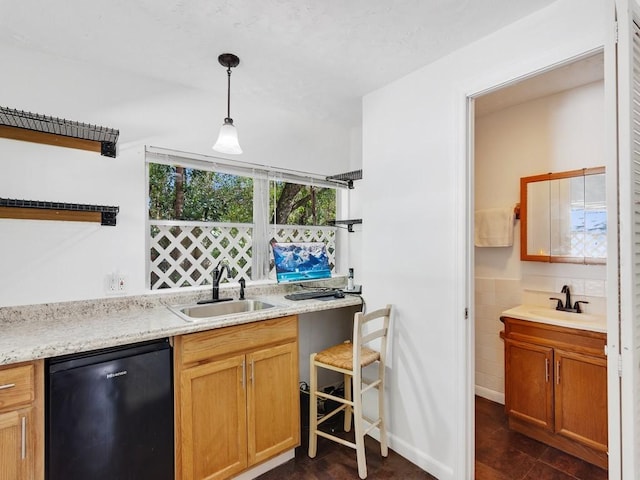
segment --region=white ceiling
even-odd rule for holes
[[[230,51],[242,59],[232,76],[232,117],[234,96],[257,99],[264,98],[291,111],[303,109],[320,120],[331,119],[357,125],[360,121],[361,96],[368,93],[553,2],[549,0],[73,0],[56,1],[26,0],[0,0],[0,46],[44,54],[100,71],[129,73],[157,84],[158,80],[182,88],[201,90],[208,95],[225,93],[226,81],[224,70],[217,62],[218,54]],[[11,92],[6,92],[5,106],[23,108],[11,103]],[[108,85],[95,85],[95,89],[110,95]],[[13,70],[5,62],[0,80]]]
[[[548,70],[501,87],[478,97],[475,102],[475,112],[477,116],[486,115],[505,108],[525,102],[591,83],[604,80],[604,54],[601,52]]]

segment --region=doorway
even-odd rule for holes
[[[604,117],[605,96],[604,87],[604,54],[599,52],[479,94],[471,99],[473,114],[469,122],[473,124],[471,154],[473,159],[471,184],[474,192],[473,210],[496,209],[515,209],[519,201],[519,177],[606,165]],[[511,247],[475,247],[473,258],[474,317],[475,373],[475,393],[480,399],[504,405],[504,346],[499,334],[503,327],[499,320],[501,312],[524,303],[549,306],[549,296],[557,296],[563,284],[570,284],[576,297],[590,300],[591,313],[606,314],[607,267],[594,268],[585,265],[553,264],[520,261],[520,222],[515,220]],[[481,440],[476,435],[476,459],[482,459]]]

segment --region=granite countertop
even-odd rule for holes
[[[228,315],[188,322],[169,309],[168,306],[193,304],[202,299],[210,298],[210,291],[190,294],[152,294],[133,297],[122,297],[85,301],[0,308],[0,365],[58,356],[143,341],[270,319],[279,317],[360,305],[363,301],[359,296],[349,295],[343,298],[316,299],[299,301],[293,301],[283,298],[287,290],[272,287],[266,288],[247,289],[246,297],[275,305],[274,308]],[[221,297],[230,296],[238,298],[235,288],[221,292]]]

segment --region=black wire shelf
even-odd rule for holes
[[[119,130],[25,111],[0,106],[0,137],[46,144],[76,148],[99,152],[104,156],[116,158],[116,146],[119,135]]]
[[[99,221],[101,225],[112,226],[116,226],[116,217],[119,211],[119,206],[107,206],[57,202],[25,200],[0,198],[0,218],[38,219],[43,220],[88,221]]]

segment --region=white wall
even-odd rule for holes
[[[159,80],[148,83],[149,79],[108,69],[98,71],[83,64],[31,51],[9,48],[0,44],[0,55],[11,68],[5,69],[0,82],[4,106],[120,129],[117,158],[102,157],[96,153],[0,138],[0,157],[3,161],[0,177],[0,197],[7,198],[120,206],[116,227],[109,227],[83,223],[0,219],[0,306],[92,299],[105,296],[104,279],[109,272],[118,271],[126,275],[129,295],[145,293],[145,267],[148,256],[146,249],[144,144],[210,155],[223,115],[227,92],[221,90],[217,99],[211,93]],[[245,99],[239,91],[234,91],[234,115],[245,154],[236,158],[244,161],[329,175],[360,168],[360,125],[342,125],[333,119],[320,119],[307,112],[293,112],[263,99]]]
[[[467,408],[473,391],[465,377],[473,347],[466,339],[473,330],[463,319],[467,296],[465,272],[467,252],[471,245],[467,234],[465,128],[464,97],[604,45],[605,1],[560,0],[551,6],[484,39],[366,96],[363,105],[363,166],[366,173],[363,183],[366,202],[363,208],[363,271],[369,309],[388,302],[395,305],[389,373],[389,422],[392,447],[442,480],[470,478],[473,474],[470,427],[472,415]]]
[[[556,172],[604,165],[604,84],[600,81],[509,107],[475,119],[475,209],[515,206],[520,200],[520,178],[547,172]],[[548,297],[559,293],[561,285],[569,284],[574,298],[590,301],[586,307],[589,313],[605,314],[605,287],[606,273],[605,266],[533,263],[520,261],[520,223],[516,220],[513,247],[475,248],[475,326],[476,340],[475,363],[475,382],[477,395],[504,403],[504,383],[503,344],[499,334],[503,327],[499,319],[501,312],[522,303],[525,297],[527,302],[550,306]]]

